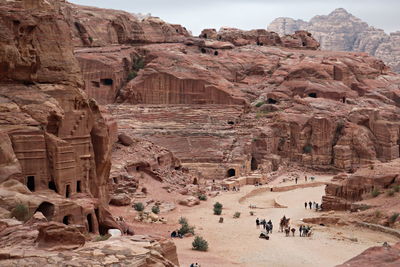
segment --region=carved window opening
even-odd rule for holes
[[[92,233],[94,232],[93,225],[93,223],[92,214],[88,214],[87,217],[88,227],[88,231]]]
[[[37,212],[41,212],[47,219],[49,221],[51,220],[54,214],[55,207],[54,204],[53,204],[49,202],[44,202],[39,205],[39,207],[35,210],[35,214]]]
[[[55,182],[53,181],[49,181],[48,186],[49,189],[54,191],[54,192],[58,193]]]
[[[227,123],[230,125],[234,125],[235,124],[234,121],[228,121]]]
[[[232,177],[236,175],[236,173],[235,169],[229,169],[227,172],[227,176],[230,177]]]
[[[102,79],[100,80],[102,84],[108,86],[112,86],[113,84],[113,80],[111,79]]]
[[[68,225],[72,222],[71,219],[71,215],[66,215],[68,216],[64,216],[63,219],[63,224]]]
[[[35,190],[35,176],[27,176],[27,179],[26,184],[28,188],[31,192],[34,192]]]
[[[66,198],[69,198],[70,196],[71,191],[70,186],[71,185],[66,185],[66,189],[65,194]]]
[[[317,94],[315,93],[309,93],[308,96],[312,98],[317,98]]]
[[[77,181],[77,186],[76,189],[77,187],[76,191],[79,193],[82,192],[81,189],[81,181]]]

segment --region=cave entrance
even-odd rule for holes
[[[49,189],[52,190],[57,193],[57,190],[56,185],[54,181],[49,181],[48,186]]]
[[[254,171],[258,169],[258,163],[256,159],[257,158],[252,157],[251,162],[251,170]]]
[[[66,189],[65,194],[66,198],[69,198],[70,196],[71,191],[70,190],[70,185],[66,185]]]
[[[102,84],[108,86],[112,86],[113,84],[113,80],[108,78],[109,79],[102,79],[100,80]]]
[[[69,215],[66,215],[68,216],[64,216],[63,219],[63,224],[68,225],[71,223],[71,217],[73,216]]]
[[[91,81],[92,86],[98,88],[100,87],[100,83],[97,81]]]
[[[81,191],[81,181],[77,181],[77,188],[76,190],[79,194]]]
[[[26,184],[28,188],[31,192],[34,192],[35,190],[35,176],[27,176],[27,179]]]
[[[219,54],[218,50],[217,52],[216,50],[214,53],[215,56],[218,56]]]
[[[309,93],[308,96],[312,98],[317,98],[317,93]]]
[[[205,48],[201,48],[201,53],[205,54],[206,53],[206,49]]]
[[[93,223],[92,214],[88,214],[87,217],[88,227],[88,231],[92,233],[94,232],[93,229]]]
[[[233,121],[228,121],[227,123],[230,125],[234,125],[236,123]]]
[[[206,38],[207,40],[207,36],[208,37],[206,33],[205,35],[204,33],[203,38]]]
[[[51,220],[54,214],[55,207],[54,204],[53,204],[49,202],[42,202],[35,211],[35,213],[37,212],[41,212],[46,218],[49,222]]]
[[[198,179],[196,178],[194,178],[193,183],[193,185],[198,185]]]
[[[342,102],[345,103],[346,103],[346,97],[342,97]]]
[[[235,169],[229,169],[227,172],[227,176],[230,177],[232,177],[236,175],[236,173]]]
[[[277,102],[277,100],[270,98],[268,98],[267,103],[270,104],[276,104]]]

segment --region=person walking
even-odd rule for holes
[[[319,209],[319,205],[320,204],[316,203],[316,211],[320,210]]]
[[[307,209],[307,202],[304,203],[305,209]]]
[[[298,178],[296,176],[295,180],[295,184],[297,184]]]
[[[305,175],[305,182],[307,182],[307,175]]]
[[[258,217],[256,220],[256,225],[257,229],[259,229],[260,221]]]
[[[309,203],[309,208],[312,209],[312,202],[310,200],[309,202],[308,205]]]
[[[272,233],[273,227],[272,221],[270,220],[269,219],[268,223],[270,231],[270,233]]]
[[[299,229],[300,237],[302,236],[303,226],[304,225],[300,225]]]

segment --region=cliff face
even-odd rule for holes
[[[73,44],[69,26],[61,12],[62,1],[1,1],[0,14],[1,29],[0,40],[0,134],[1,138],[0,163],[0,182],[5,184],[1,194],[9,195],[17,187],[15,179],[26,186],[28,190],[19,191],[14,198],[6,198],[1,205],[11,209],[18,199],[29,208],[30,212],[41,211],[49,219],[70,224],[81,224],[91,231],[96,232],[101,228],[113,227],[113,220],[108,220],[105,209],[108,203],[108,190],[107,185],[110,168],[111,146],[108,127],[95,102],[88,99],[82,90],[83,82],[78,63],[73,54]]]
[[[366,52],[382,60],[396,72],[400,72],[400,68],[399,61],[400,57],[399,32],[387,34],[382,30],[372,27],[358,18],[352,15],[345,10],[341,8],[335,10],[328,15],[318,16],[313,17],[309,22],[299,20],[295,20],[291,18],[279,18],[275,20],[268,26],[268,30],[277,32],[281,35],[290,34],[298,30],[306,30],[312,33],[315,38],[319,41],[323,50],[338,51],[349,51]]]

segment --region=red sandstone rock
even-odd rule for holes
[[[336,267],[348,267],[371,266],[393,267],[400,266],[400,243],[398,243],[393,246],[378,246],[370,248],[364,251],[364,252],[357,256],[342,264]]]
[[[40,226],[38,230],[39,230],[39,234],[36,240],[40,248],[55,250],[77,248],[83,246],[85,243],[85,238],[83,234],[75,227],[71,226],[67,226],[59,223],[52,222]]]
[[[127,135],[122,133],[118,135],[118,139],[120,143],[126,146],[129,146],[133,144],[134,142],[132,138]]]

